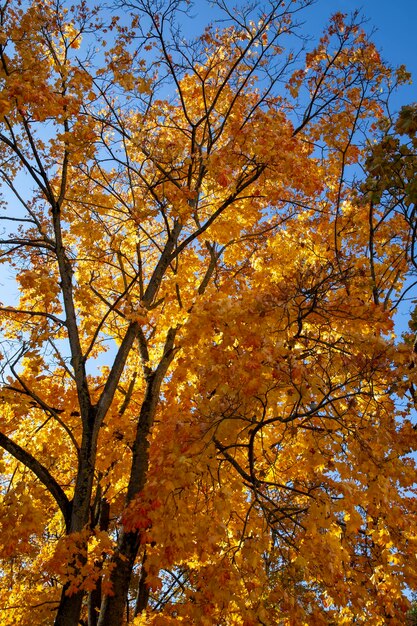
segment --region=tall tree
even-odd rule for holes
[[[384,66],[357,18],[336,14],[315,48],[306,54],[299,24],[311,0],[272,1],[234,9],[224,0],[214,2],[220,23],[189,39],[180,28],[191,30],[190,3],[182,0],[133,0],[102,10],[81,2],[7,0],[0,9],[1,117],[1,176],[4,187],[2,261],[19,295],[2,305],[3,384],[0,444],[3,449],[0,600],[2,623],[105,626],[184,623],[202,625],[404,623],[407,607],[403,589],[416,586],[415,466],[407,454],[416,447],[416,434],[399,401],[412,355],[409,347],[393,344],[391,302],[408,270],[410,221],[402,211],[384,212],[380,197],[355,194],[350,174],[367,157],[366,143],[384,113],[387,93],[407,76],[402,68],[395,74]]]

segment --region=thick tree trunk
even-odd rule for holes
[[[119,539],[117,551],[113,558],[114,567],[111,576],[113,595],[104,596],[101,608],[98,626],[121,626],[132,572],[140,543],[140,531],[128,532],[122,529]],[[149,409],[154,403],[148,403],[146,397],[142,409],[133,455],[131,479],[128,490],[127,504],[145,487],[149,458],[149,446],[148,437],[151,423]],[[153,406],[152,411],[152,418],[155,409]]]
[[[102,496],[102,490],[98,485],[96,496],[96,510],[93,517],[92,524],[93,527],[98,527],[100,531],[108,531],[110,516],[110,505]],[[102,596],[102,579],[100,575],[97,581],[96,586],[89,594],[88,601],[88,626],[97,626],[101,604]],[[96,566],[101,568],[101,563],[97,561]]]
[[[142,561],[142,565],[140,577],[138,585],[135,607],[134,613],[134,617],[140,614],[147,607],[149,599],[149,589],[146,583],[147,575],[146,566],[145,568],[146,560],[146,550]]]
[[[100,608],[101,604],[102,590],[101,577],[97,580],[96,587],[89,593],[88,602],[88,626],[97,626],[98,622]]]
[[[141,353],[143,358],[147,384],[145,395],[141,408],[133,447],[132,464],[126,499],[126,507],[145,488],[149,463],[149,435],[154,419],[160,395],[161,385],[174,356],[174,342],[177,330],[171,328],[167,334],[164,353],[156,370],[150,371],[147,364],[148,359],[147,348],[142,348]],[[119,538],[117,550],[113,558],[114,567],[111,574],[112,591],[113,595],[103,596],[98,626],[121,626],[127,599],[131,575],[140,544],[140,531],[127,532],[122,528]]]
[[[70,534],[81,532],[89,522],[92,490],[93,486],[95,460],[97,437],[93,433],[93,427],[86,434],[83,439],[80,451],[78,469],[76,482],[72,504],[72,512],[70,524]],[[62,592],[60,603],[55,620],[55,626],[77,626],[79,622],[84,594],[84,592],[80,592],[69,596],[65,594],[69,585],[64,585]],[[85,553],[84,546],[80,546],[80,551],[77,557],[81,562],[85,561]],[[90,415],[90,424],[94,423],[93,415]]]
[[[173,346],[176,333],[176,329],[170,329],[167,334],[164,354],[156,370],[152,372],[147,371],[147,386],[143,403],[140,412],[133,450],[131,472],[127,491],[126,506],[144,489],[146,483],[149,461],[149,435],[154,419],[159,398],[162,381],[174,356]],[[111,576],[113,595],[103,597],[98,626],[121,626],[128,593],[131,575],[140,544],[140,531],[126,532],[123,528],[119,537],[117,553],[113,557],[114,566]]]
[[[55,621],[55,626],[77,626],[79,622],[82,605],[82,601],[84,596],[84,592],[80,592],[76,594],[69,596],[66,595],[66,590],[69,585],[65,585],[62,590],[61,599]]]
[[[113,587],[114,595],[108,595],[104,596],[101,607],[100,616],[98,622],[98,626],[119,626],[123,623],[123,619],[132,571],[140,543],[140,536],[138,531],[126,533],[123,530],[119,538],[117,553],[113,557],[114,568],[112,572],[111,579]]]

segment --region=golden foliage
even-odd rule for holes
[[[416,450],[417,436],[409,417],[415,376],[413,348],[395,343],[392,306],[409,269],[413,226],[408,213],[386,204],[389,192],[405,179],[408,205],[413,201],[415,160],[394,158],[402,150],[396,132],[414,139],[415,111],[411,106],[371,152],[362,143],[362,134],[383,128],[384,97],[392,82],[409,80],[404,67],[392,75],[357,22],[338,13],[304,63],[283,51],[301,9],[310,1],[272,3],[260,19],[248,10],[228,18],[224,29],[209,28],[186,47],[175,26],[184,3],[138,0],[118,18],[82,3],[11,1],[1,9],[0,64],[0,136],[5,208],[1,260],[13,274],[18,297],[2,305],[3,380],[0,443],[2,447],[0,622],[13,625],[87,623],[92,626],[195,624],[224,626],[283,625],[403,624],[408,605],[404,589],[417,587],[415,468],[410,452]],[[349,181],[352,164],[364,164],[369,173],[360,194]]]

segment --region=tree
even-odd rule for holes
[[[222,0],[214,2],[221,22],[188,41],[178,26],[188,24],[189,3],[181,0],[131,0],[105,10],[47,0],[32,3],[9,0],[1,7],[1,176],[5,191],[1,261],[15,279],[19,295],[2,306],[3,379],[0,443],[2,447],[1,594],[2,623],[108,626],[123,624],[303,624],[403,624],[408,605],[403,589],[416,587],[415,463],[406,455],[416,447],[416,432],[398,399],[407,391],[412,349],[393,343],[391,302],[408,270],[410,221],[399,211],[384,212],[380,200],[356,193],[350,175],[367,156],[367,143],[384,113],[387,93],[408,76],[402,67],[395,73],[384,66],[356,16],[335,15],[316,47],[305,55],[299,22],[311,0],[277,2],[234,9]]]
[[[408,613],[407,614],[407,623],[406,621],[407,626],[414,626],[416,622],[417,618],[417,614],[415,600],[413,597],[413,601],[410,609]]]

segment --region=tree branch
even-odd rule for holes
[[[112,401],[129,353],[134,341],[138,334],[139,324],[136,322],[132,322],[129,326],[117,353],[105,385],[97,404],[96,423],[96,428],[100,427],[102,421],[110,406]]]
[[[0,445],[15,458],[22,463],[36,475],[54,499],[62,512],[65,522],[67,530],[69,529],[71,512],[71,503],[63,490],[47,469],[36,459],[29,453],[3,433],[0,432]]]

